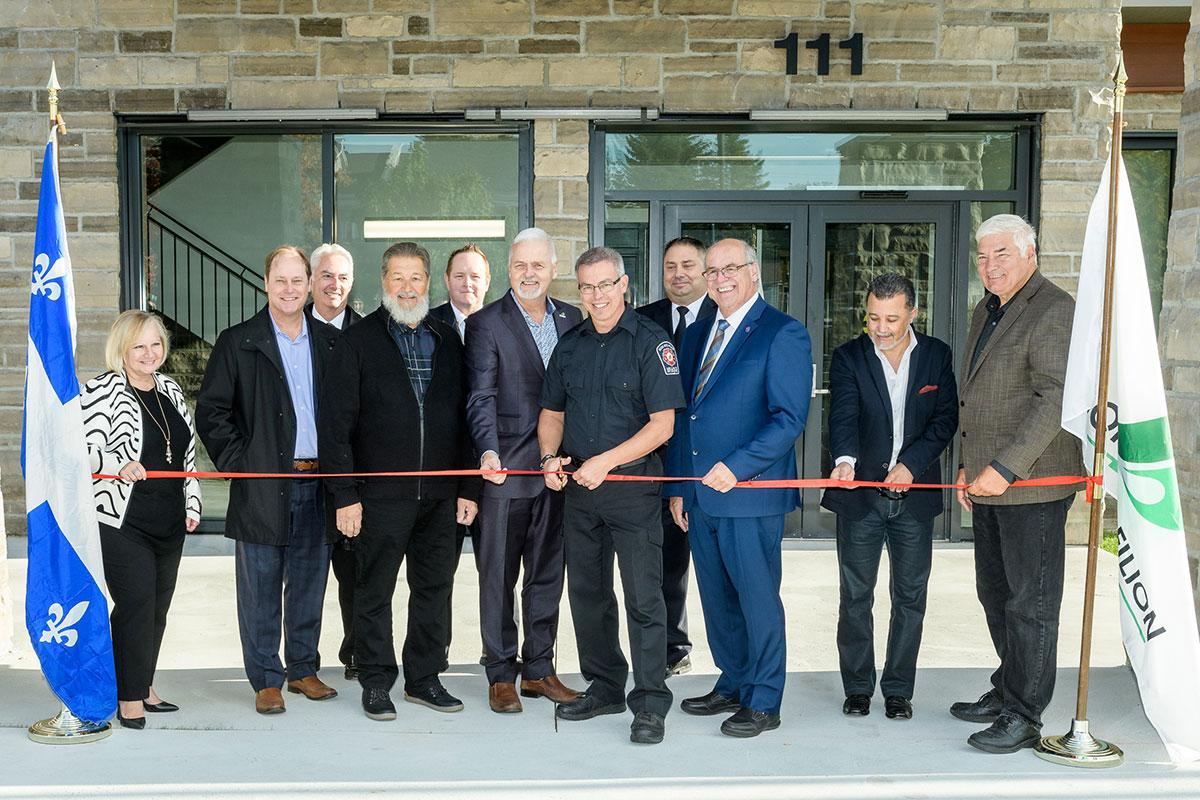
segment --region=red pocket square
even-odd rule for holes
[[[934,391],[938,389],[938,385],[926,385],[919,390],[918,394],[923,394]]]

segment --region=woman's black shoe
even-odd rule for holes
[[[167,701],[162,701],[156,704],[148,701],[142,701],[146,712],[159,713],[175,712],[179,710],[179,706]]]
[[[123,716],[118,712],[117,716],[119,723],[123,727],[138,730],[144,729],[146,725],[146,717],[132,718],[128,718]]]

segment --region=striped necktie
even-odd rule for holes
[[[717,322],[716,331],[701,368],[694,393],[694,399],[698,397],[704,388],[712,372],[720,352],[726,330],[729,326],[728,321],[722,319]]]

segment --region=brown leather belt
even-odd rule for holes
[[[295,459],[292,463],[293,470],[297,472],[314,472],[319,471],[320,464],[318,459]]]

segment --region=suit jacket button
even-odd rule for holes
[[[962,433],[961,431],[961,436],[962,438],[966,438],[967,434],[964,430]]]
[[[697,416],[695,415],[691,415],[690,418],[691,420],[695,421],[697,418]]]
[[[693,456],[698,456],[698,452],[697,450],[693,450],[692,453]]]

